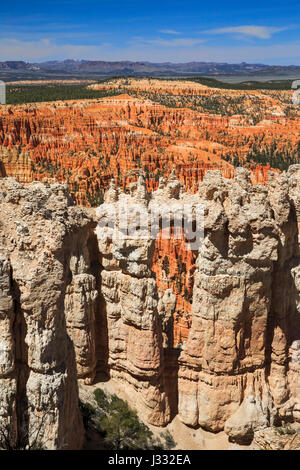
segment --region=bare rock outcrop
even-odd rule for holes
[[[177,413],[182,422],[191,427],[200,426],[212,432],[224,430],[232,441],[248,443],[262,431],[284,422],[300,422],[300,275],[299,258],[300,194],[300,166],[291,166],[289,171],[269,180],[266,186],[252,186],[248,170],[237,169],[235,179],[224,179],[218,171],[207,172],[196,194],[187,193],[173,175],[160,181],[157,191],[148,193],[142,173],[126,194],[112,181],[101,206],[95,212],[73,206],[65,186],[33,183],[26,188],[10,178],[0,179],[0,385],[0,420],[16,439],[22,432],[29,435],[45,415],[41,436],[48,448],[81,448],[83,432],[78,406],[77,376],[88,384],[103,373],[139,391],[139,408],[148,422],[155,425],[166,425]],[[187,209],[193,207],[186,217],[191,229],[196,222],[199,205],[204,213],[204,227],[200,244],[185,245],[196,260],[191,289],[193,293],[189,323],[184,338],[174,348],[174,323],[177,299],[172,287],[157,286],[153,258],[157,237],[163,238],[167,229],[159,223],[157,231],[151,232],[153,218],[161,222],[164,212],[170,207],[171,235],[175,233]]]
[[[78,406],[78,387],[74,345],[67,331],[67,324],[71,323],[69,331],[75,332],[82,315],[80,294],[84,294],[85,300],[89,305],[88,314],[92,309],[91,304],[94,297],[94,286],[87,273],[89,267],[85,247],[94,223],[85,210],[73,207],[66,188],[61,185],[46,186],[40,183],[33,183],[26,189],[14,179],[0,179],[0,323],[1,327],[0,350],[0,379],[1,383],[0,406],[0,424],[2,432],[7,433],[12,442],[17,440],[30,446],[35,440],[45,448],[79,449],[83,441],[83,428]],[[72,318],[67,317],[72,304]],[[78,364],[79,373],[83,366],[79,359]],[[91,364],[90,354],[87,361]]]
[[[106,201],[115,207],[122,202],[133,210],[130,217],[134,220],[134,206],[141,202],[147,210],[163,210],[167,207],[174,207],[171,223],[176,224],[186,206],[201,204],[204,211],[204,236],[199,248],[192,248],[197,255],[193,292],[191,327],[186,341],[180,345],[179,355],[174,355],[171,326],[174,315],[174,294],[168,289],[157,304],[160,322],[156,319],[157,292],[150,273],[149,255],[153,247],[153,238],[141,235],[148,227],[140,227],[140,237],[114,238],[112,228],[100,228],[97,233],[104,269],[102,273],[103,290],[108,312],[111,349],[109,353],[112,375],[138,386],[133,378],[147,369],[145,357],[139,362],[139,368],[132,367],[132,361],[140,360],[140,354],[131,346],[130,341],[138,342],[143,330],[148,330],[148,341],[143,339],[144,348],[149,343],[148,368],[155,371],[157,396],[167,397],[172,415],[178,411],[180,419],[189,426],[200,426],[215,433],[224,429],[232,441],[250,442],[257,430],[274,425],[281,419],[299,421],[299,346],[300,330],[298,296],[298,228],[300,169],[294,165],[289,172],[269,181],[266,187],[252,185],[249,172],[238,168],[234,180],[225,180],[218,171],[207,172],[196,194],[187,194],[172,173],[168,181],[161,181],[157,191],[147,195],[141,178],[128,196],[112,186],[106,196]],[[166,422],[169,415],[167,411],[162,420],[149,417],[152,423]],[[97,217],[101,221],[106,211],[105,204],[98,211]],[[148,398],[153,403],[152,394],[144,394],[146,407]],[[174,385],[174,394],[170,393],[170,382]],[[156,403],[156,410],[167,409]],[[136,328],[130,337],[128,332],[132,327]],[[144,296],[138,294],[142,288]]]
[[[165,391],[163,372],[164,365],[161,324],[158,312],[158,294],[154,276],[151,269],[155,240],[148,237],[147,232],[148,227],[142,227],[138,236],[128,237],[123,235],[119,207],[147,207],[148,202],[145,182],[141,175],[137,183],[132,187],[130,195],[120,194],[112,184],[105,198],[105,203],[96,211],[99,222],[96,231],[102,260],[103,270],[101,274],[101,293],[105,299],[108,329],[108,348],[110,376],[130,384],[140,392],[140,398],[146,420],[150,423],[156,425],[165,425],[170,419],[170,409],[167,395]],[[113,227],[106,223],[107,217],[112,217]]]
[[[199,425],[211,431],[225,430],[231,439],[239,441],[251,440],[255,430],[275,424],[278,417],[295,420],[299,420],[299,366],[290,353],[289,348],[297,349],[300,327],[296,285],[293,281],[298,269],[298,244],[297,197],[300,183],[299,167],[291,167],[290,172],[269,183],[268,188],[251,186],[248,172],[240,168],[234,181],[226,182],[215,172],[208,172],[199,190],[204,197],[205,211],[205,236],[198,255],[193,296],[192,315],[192,326],[185,349],[179,359],[179,417],[188,425]]]

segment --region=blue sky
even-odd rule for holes
[[[26,1],[3,2],[1,6],[0,27],[0,60],[24,60],[37,62],[55,59],[130,60],[161,62],[213,61],[234,63],[244,61],[252,63],[282,64],[286,65],[293,64],[300,65],[300,11],[298,1],[269,1],[251,2],[178,0],[154,0],[150,2],[133,0],[91,0],[31,1],[27,2]]]

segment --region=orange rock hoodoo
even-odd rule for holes
[[[145,173],[148,190],[156,190],[160,176],[168,177],[172,168],[176,168],[176,176],[190,192],[195,192],[207,169],[219,168],[225,177],[232,178],[235,172],[234,167],[239,161],[250,169],[252,184],[267,182],[270,165],[267,160],[250,159],[261,152],[268,156],[271,150],[281,158],[298,158],[300,117],[289,116],[286,110],[290,103],[289,92],[268,92],[252,91],[247,93],[234,90],[217,90],[190,82],[163,82],[154,80],[126,81],[127,94],[96,100],[56,102],[3,107],[0,119],[0,176],[13,176],[23,183],[39,180],[46,182],[58,181],[68,183],[76,204],[96,206],[101,203],[104,190],[113,176],[118,186],[126,189],[137,177],[138,171],[141,167]],[[156,243],[153,268],[160,291],[171,287],[176,295],[176,307],[174,317],[174,345],[186,339],[190,326],[191,297],[195,264],[195,254],[186,250],[184,241],[159,239]],[[203,100],[210,100],[211,106],[228,106],[222,114],[212,114]],[[104,86],[125,88],[124,81],[114,81]],[[166,98],[173,100],[170,105]],[[240,108],[240,101],[245,108]],[[189,101],[196,99],[200,102]]]
[[[289,148],[291,155],[296,154],[298,141],[295,134],[300,121],[289,121],[280,117],[267,126],[249,126],[243,124],[243,116],[234,117],[214,115],[198,112],[188,108],[170,108],[151,101],[127,96],[120,96],[99,100],[75,102],[61,102],[10,107],[3,108],[0,124],[0,159],[6,175],[15,176],[22,182],[26,183],[36,179],[47,181],[54,179],[69,183],[77,203],[87,205],[97,205],[99,198],[99,191],[108,184],[112,176],[116,178],[117,184],[125,188],[128,184],[136,179],[137,169],[141,168],[145,171],[148,189],[156,189],[159,176],[167,176],[175,166],[177,176],[192,192],[196,191],[198,182],[202,181],[206,169],[220,168],[224,177],[233,177],[234,173],[232,155],[244,161],[249,152],[254,151],[259,144],[260,148],[269,148],[272,142],[276,142],[277,148]],[[258,166],[250,164],[253,182],[265,182],[269,166]]]

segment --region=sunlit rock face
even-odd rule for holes
[[[32,446],[35,440],[44,448],[79,449],[83,442],[83,428],[78,406],[78,390],[74,342],[70,338],[67,329],[68,323],[72,334],[78,325],[81,308],[77,292],[84,288],[94,298],[94,286],[88,276],[89,262],[85,247],[93,226],[92,218],[81,209],[70,206],[71,200],[64,186],[58,185],[46,186],[41,183],[33,183],[26,189],[14,179],[5,178],[0,180],[0,320],[1,326],[0,349],[0,378],[1,382],[0,413],[0,426],[12,439]],[[78,370],[80,374],[82,365],[79,350],[78,357]],[[68,318],[72,295],[72,319]],[[82,345],[77,339],[77,350]],[[88,350],[89,366],[92,361]],[[89,301],[88,312],[92,309]],[[76,339],[81,336],[74,333]]]
[[[299,366],[297,359],[300,325],[297,280],[299,248],[298,239],[298,201],[300,166],[294,166],[285,174],[269,182],[267,186],[251,186],[248,173],[241,168],[233,181],[226,182],[213,172],[209,172],[200,187],[200,193],[204,196],[207,213],[205,224],[206,234],[197,258],[192,307],[192,325],[185,348],[179,358],[179,417],[188,425],[199,425],[211,431],[224,429],[231,439],[242,441],[251,440],[255,430],[274,424],[279,418],[299,420]]]
[[[124,199],[129,206],[141,198],[148,208],[167,203],[170,207],[174,200],[183,205],[199,202],[204,206],[204,238],[196,256],[190,323],[185,340],[179,342],[178,367],[176,381],[178,389],[178,400],[174,405],[174,397],[168,396],[168,361],[173,364],[174,328],[176,297],[172,289],[166,289],[156,306],[161,320],[160,329],[150,324],[143,298],[136,302],[125,303],[128,296],[123,297],[123,287],[116,287],[116,280],[125,275],[133,277],[137,297],[141,280],[151,267],[147,261],[152,245],[151,239],[125,240],[121,248],[108,230],[98,230],[99,250],[104,253],[103,273],[107,306],[114,298],[111,314],[126,329],[131,325],[138,329],[149,328],[154,330],[151,346],[162,345],[164,352],[161,372],[157,372],[161,388],[165,390],[171,409],[177,409],[181,420],[189,426],[199,426],[214,432],[224,429],[232,440],[249,441],[257,429],[272,425],[281,419],[299,420],[299,371],[298,356],[300,327],[297,295],[298,225],[297,213],[300,170],[298,166],[292,166],[288,173],[269,181],[267,186],[252,186],[247,170],[239,169],[234,180],[223,179],[217,171],[208,172],[195,195],[188,194],[171,174],[169,181],[162,181],[158,190],[150,194],[145,193],[142,178],[129,196],[112,186],[106,196],[106,201],[116,205]],[[128,358],[130,347],[127,342],[128,334],[124,331],[120,349],[120,332],[115,331],[117,342],[113,341],[116,355],[110,365],[117,371]],[[157,297],[154,284],[152,291],[144,288],[156,305]],[[133,303],[141,312],[136,316],[132,310]],[[101,206],[97,213],[98,221],[103,216]],[[153,362],[160,357],[152,350]],[[156,311],[151,310],[151,318],[156,318]]]
[[[69,184],[75,201],[79,204],[96,206],[103,188],[107,188],[111,178],[115,177],[119,187],[128,188],[132,181],[136,181],[139,168],[145,170],[148,190],[157,190],[159,176],[168,176],[172,167],[176,167],[177,176],[191,191],[195,192],[207,169],[219,168],[226,177],[233,178],[236,164],[248,166],[251,170],[251,179],[254,184],[267,182],[270,166],[278,168],[297,160],[300,125],[299,110],[292,102],[292,91],[260,90],[223,90],[207,87],[191,81],[130,80],[116,80],[91,86],[116,96],[92,100],[75,100],[7,106],[1,106],[0,135],[0,175],[16,177],[20,182],[27,183],[37,179],[47,183],[56,180]]]
[[[49,448],[79,448],[82,444],[82,426],[78,408],[77,376],[88,384],[111,377],[138,392],[137,406],[148,423],[160,426],[166,424],[176,415],[188,426],[199,426],[214,432],[225,430],[231,440],[247,443],[262,429],[269,428],[281,421],[300,421],[299,383],[300,359],[299,262],[300,166],[291,166],[289,171],[269,180],[265,186],[252,186],[248,170],[238,169],[234,179],[225,179],[218,171],[207,172],[196,193],[188,193],[172,172],[168,179],[161,179],[157,190],[149,193],[142,173],[125,194],[113,181],[104,197],[104,203],[96,210],[75,207],[64,185],[33,183],[26,188],[9,177],[0,180],[1,210],[0,307],[1,349],[1,419],[17,436],[24,424],[32,429],[45,411],[50,410],[43,426],[43,436],[47,436]],[[175,286],[156,283],[157,269],[154,261],[157,243],[168,243],[163,230],[157,230],[157,237],[149,236],[149,219],[143,218],[137,225],[138,236],[125,236],[117,209],[121,203],[129,208],[129,223],[136,223],[136,207],[146,214],[176,206],[171,219],[174,228],[187,206],[202,206],[204,216],[204,231],[200,244],[191,248],[186,239],[172,241],[180,246],[183,264],[190,258],[194,271],[180,266],[181,274],[194,279],[190,284],[190,313],[184,329],[182,320],[178,322],[178,293]],[[115,228],[104,222],[110,213],[118,229],[115,237]],[[159,261],[164,269],[174,270],[173,264]],[[191,211],[190,222],[195,222],[195,213]]]
[[[116,95],[94,100],[75,100],[7,106],[1,106],[0,131],[0,177],[13,177],[26,185],[36,180],[51,184],[56,181],[68,184],[73,199],[78,205],[97,207],[103,199],[103,194],[114,176],[117,187],[129,191],[130,184],[137,181],[139,169],[144,169],[147,190],[154,191],[158,189],[160,177],[168,178],[172,169],[176,167],[176,176],[190,192],[195,193],[207,170],[219,169],[224,177],[233,178],[236,165],[247,166],[250,171],[250,179],[253,184],[266,184],[270,170],[279,173],[279,169],[298,159],[300,128],[299,108],[292,103],[292,91],[253,90],[249,91],[210,88],[188,80],[181,81],[141,80],[128,79],[93,85],[93,87]],[[183,241],[158,237],[154,253],[153,269],[156,274],[156,281],[161,293],[167,288],[172,288],[176,297],[174,320],[174,345],[186,340],[190,326],[193,277],[195,269],[196,253],[186,251]],[[169,264],[168,275],[164,269],[163,262],[166,256]]]

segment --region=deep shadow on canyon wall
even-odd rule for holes
[[[92,234],[88,240],[87,245],[91,261],[90,272],[96,279],[96,287],[98,294],[95,305],[95,351],[97,360],[96,361],[96,371],[95,369],[96,380],[104,381],[110,378],[108,361],[109,359],[109,350],[108,327],[107,318],[106,303],[101,291],[101,271],[103,270],[101,254],[99,250],[97,238],[95,234]]]
[[[114,359],[109,363],[110,374],[117,380],[124,381],[142,393],[144,406],[154,410],[149,420],[153,424],[167,424],[176,414],[187,426],[197,426],[215,432],[225,429],[230,439],[240,442],[249,442],[257,429],[270,426],[281,421],[299,420],[298,384],[299,364],[297,357],[299,346],[299,327],[298,282],[299,260],[298,229],[299,217],[298,183],[299,166],[290,168],[289,174],[271,180],[267,188],[252,186],[247,171],[240,169],[235,180],[227,181],[217,172],[208,172],[197,195],[182,194],[180,201],[200,198],[206,206],[206,227],[204,239],[196,264],[190,327],[187,338],[178,348],[174,348],[173,333],[176,298],[171,288],[157,292],[157,286],[151,295],[157,303],[151,314],[158,320],[148,323],[153,343],[147,351],[147,340],[139,350],[133,348],[130,339],[139,343],[139,335],[144,338],[143,321],[145,313],[141,309],[141,318],[133,320],[132,305],[124,303],[124,292],[135,303],[139,288],[145,285],[145,278],[133,269],[131,252],[139,253],[141,266],[145,263],[141,241],[134,246],[108,248],[103,257],[110,257],[110,267],[103,268],[106,309],[117,321],[108,325],[108,335],[115,344]],[[141,199],[145,201],[173,200],[180,185],[172,176],[168,182],[162,183],[159,190],[147,199],[144,180],[140,178],[131,195],[123,196],[133,203]],[[145,351],[156,358],[154,375],[149,373]],[[116,202],[118,197],[116,189],[112,185],[107,197]],[[135,336],[127,335],[134,324]],[[129,366],[138,359],[138,368]],[[125,290],[135,285],[137,292]],[[105,243],[105,236],[100,242],[100,247]],[[117,260],[111,255],[118,252]],[[153,279],[153,271],[147,279]],[[155,351],[156,344],[161,352]],[[120,258],[123,266],[120,272]]]

